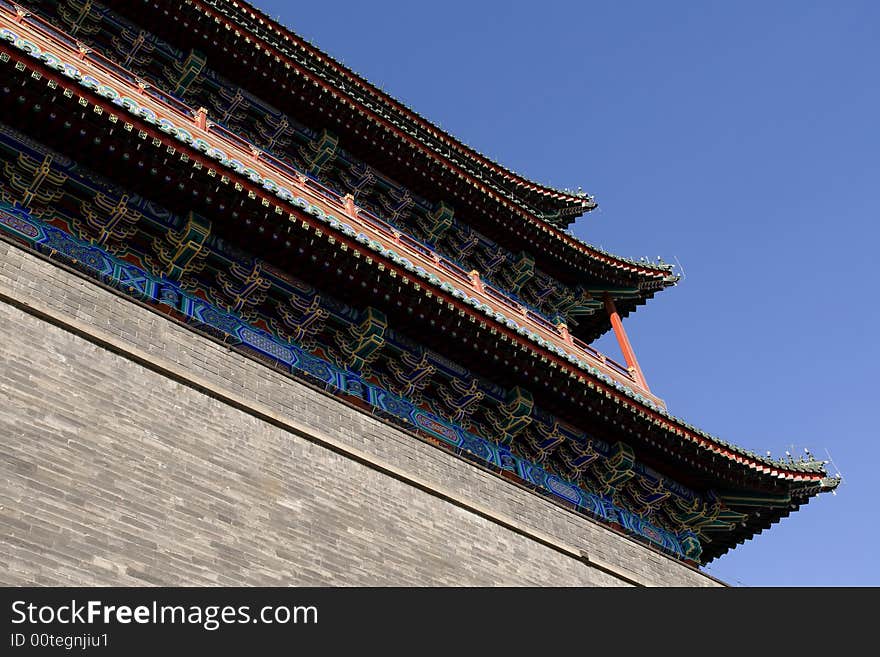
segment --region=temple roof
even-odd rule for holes
[[[81,127],[78,144],[62,134],[47,130],[44,138],[93,156],[96,163],[112,167],[117,177],[128,169],[131,185],[146,184],[134,163],[127,163],[118,152],[112,165],[108,140],[90,138],[88,126],[100,137],[123,119],[114,139],[142,144],[141,157],[161,158],[164,167],[178,168],[197,184],[218,189],[216,194],[239,201],[247,217],[265,216],[257,230],[251,229],[252,245],[268,249],[272,241],[259,238],[264,227],[307,236],[313,251],[340,254],[338,271],[362,261],[361,274],[369,269],[400,284],[400,302],[428,303],[441,326],[446,319],[465,317],[471,343],[517,363],[522,379],[504,383],[534,386],[536,399],[556,413],[579,416],[585,412],[595,417],[598,426],[628,438],[642,460],[696,490],[713,489],[732,515],[713,518],[706,556],[711,559],[782,518],[817,493],[834,489],[840,480],[829,476],[823,462],[812,460],[775,460],[744,449],[702,431],[671,414],[646,391],[639,388],[625,370],[615,371],[560,329],[504,300],[493,297],[472,276],[443,265],[443,259],[406,240],[376,217],[358,208],[352,199],[339,197],[294,169],[256,150],[246,140],[215,125],[200,122],[198,113],[155,89],[138,90],[135,80],[119,66],[93,53],[82,56],[73,43],[50,32],[30,32],[33,42],[20,39],[10,30],[4,30],[1,62],[16,58],[17,94],[27,89],[56,103],[84,108],[66,114]],[[48,102],[26,103],[24,96],[5,109],[13,119],[18,113],[43,111]],[[560,400],[558,390],[570,390],[569,401]],[[89,67],[91,75],[79,74],[77,66]],[[39,26],[28,19],[20,27]]]
[[[593,197],[583,192],[555,188],[532,180],[503,166],[444,130],[405,104],[379,88],[252,4],[235,0],[205,0],[204,5],[215,8],[225,14],[224,6],[231,6],[257,23],[249,25],[236,20],[262,38],[272,35],[297,48],[306,59],[303,63],[311,70],[368,108],[379,117],[389,122],[439,157],[460,166],[471,175],[532,213],[538,218],[558,226],[568,225],[577,217],[597,207]]]
[[[145,12],[137,0],[106,0],[103,6],[91,6],[89,29],[78,28],[77,37],[88,43],[110,16],[137,16],[138,26],[170,44],[178,57],[197,56],[205,66],[205,57],[230,83],[277,105],[277,110],[295,117],[315,130],[336,131],[340,146],[355,158],[376,166],[386,177],[430,203],[446,202],[463,222],[514,255],[523,252],[535,257],[535,267],[564,285],[585,290],[588,295],[611,290],[621,316],[625,317],[661,290],[677,283],[671,265],[627,258],[610,253],[575,237],[564,227],[573,219],[596,205],[590,196],[545,187],[501,167],[445,132],[249,4],[224,0],[189,0],[179,5],[158,0]],[[588,343],[610,328],[601,315],[586,312],[569,326],[574,334]],[[56,24],[68,24],[70,18],[58,9]],[[48,2],[39,11],[54,12]],[[174,10],[177,21],[164,19]]]
[[[358,113],[368,119],[380,122],[383,127],[431,156],[493,200],[499,200],[498,195],[514,205],[536,230],[526,240],[532,244],[542,243],[545,250],[559,260],[558,264],[581,273],[586,269],[594,276],[599,269],[628,278],[639,291],[637,304],[624,303],[620,312],[625,316],[660,290],[673,285],[678,281],[671,264],[624,257],[607,251],[574,236],[565,228],[578,217],[598,207],[593,197],[585,193],[556,189],[531,180],[502,166],[420,115],[414,110],[374,85],[250,3],[233,0],[186,0],[190,4],[209,15],[221,14],[288,57],[307,75],[314,76],[360,106]],[[594,329],[582,337],[591,341],[607,329]],[[519,233],[515,225],[507,224],[504,229]],[[266,55],[274,55],[269,49],[264,49]]]
[[[449,306],[471,316],[487,329],[507,336],[507,340],[562,373],[584,380],[590,388],[622,405],[644,421],[663,428],[680,441],[726,459],[731,466],[780,480],[817,482],[827,478],[822,462],[779,461],[760,455],[717,438],[668,413],[665,408],[626,378],[624,372],[603,371],[596,359],[575,342],[567,341],[560,329],[525,313],[516,305],[479,292],[481,288],[455,267],[441,266],[443,258],[422,254],[420,248],[412,248],[379,219],[359,209],[353,201],[344,199],[278,161],[262,156],[255,157],[248,142],[218,127],[200,128],[192,119],[196,112],[154,90],[138,97],[142,107],[116,106],[105,99],[108,92],[95,93],[104,78],[123,90],[127,83],[121,75],[114,80],[108,72],[122,69],[107,60],[90,54],[87,59],[103,66],[92,70],[94,76],[64,80],[43,63],[31,62],[55,85],[57,80],[76,87],[83,105],[88,99],[111,110],[127,112],[130,125],[136,125],[143,140],[151,136],[154,148],[172,147],[188,155],[186,161],[216,177],[216,166],[235,183],[236,190],[266,207],[276,207],[280,216],[295,211],[305,225],[315,226],[335,238],[330,244],[347,245],[345,250],[362,252],[434,295],[448,300]],[[55,53],[62,54],[71,47],[55,42]],[[56,58],[50,58],[56,69],[61,65]],[[215,145],[222,145],[226,152],[220,151]],[[137,97],[135,91],[127,100]],[[33,42],[24,43],[33,49]]]
[[[164,21],[161,0],[154,11],[139,14],[138,21],[161,36],[178,58],[191,42],[206,53],[208,61],[234,85],[246,85],[245,95],[253,94],[278,104],[281,112],[313,113],[302,117],[311,127],[337,130],[341,143],[352,155],[377,159],[384,175],[424,196],[424,202],[437,202],[437,190],[445,189],[440,200],[451,203],[464,222],[513,254],[525,252],[535,256],[535,268],[585,296],[578,301],[577,317],[568,317],[569,331],[588,343],[611,329],[605,313],[595,312],[605,292],[610,292],[622,317],[626,317],[660,291],[678,282],[670,264],[623,257],[591,245],[513,201],[532,202],[509,191],[535,185],[521,177],[513,188],[507,183],[517,177],[509,171],[499,178],[449,145],[434,149],[420,138],[434,134],[452,144],[454,139],[438,129],[404,125],[402,115],[389,115],[393,108],[429,125],[421,117],[248,4],[218,0],[189,0],[179,8],[178,21]],[[108,0],[109,8],[93,9],[95,29],[121,19],[120,11],[130,16],[139,3],[128,0]],[[89,34],[77,33],[88,42],[98,34],[93,28]],[[284,159],[286,154],[269,146],[266,151]],[[410,157],[401,157],[399,148],[413,148]],[[204,100],[187,99],[192,108],[208,102]],[[447,158],[455,155],[467,165],[463,168]],[[132,25],[124,29],[142,29]]]

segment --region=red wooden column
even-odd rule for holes
[[[634,351],[623,326],[622,321],[617,311],[613,300],[610,295],[606,292],[604,296],[604,304],[612,325],[615,335],[628,367],[638,383],[642,386],[645,391],[650,391],[642,371],[639,365]]]

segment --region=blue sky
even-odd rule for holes
[[[845,478],[836,496],[824,495],[708,567],[711,574],[739,585],[880,585],[880,570],[874,557],[878,536],[874,482],[878,472],[878,301],[875,297],[880,229],[880,83],[880,4],[869,2],[446,2],[296,3],[256,0],[261,8],[467,143],[518,172],[559,187],[582,188],[596,196],[600,209],[578,220],[573,232],[587,241],[625,256],[676,259],[684,266],[684,280],[643,307],[625,323],[653,391],[665,399],[673,413],[722,438],[757,451],[830,454]],[[600,348],[616,354],[614,341],[602,338]]]

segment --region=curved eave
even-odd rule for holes
[[[826,477],[817,483],[791,485],[788,492],[783,499],[776,501],[768,499],[748,504],[732,502],[726,505],[730,511],[743,514],[744,519],[726,528],[721,528],[707,532],[706,540],[701,541],[703,547],[702,562],[707,563],[722,556],[739,545],[754,538],[806,504],[814,497],[822,493],[834,491],[840,483],[840,477]]]
[[[272,193],[239,172],[229,169],[225,173],[236,184],[236,190],[268,208],[275,207],[282,213],[296,213],[302,224],[326,235],[337,248],[361,253],[383,271],[394,272],[395,277],[408,280],[413,289],[428,291],[457,312],[474,317],[474,326],[486,326],[503,335],[537,362],[544,363],[548,380],[560,375],[576,379],[583,384],[583,394],[612,402],[631,414],[642,433],[632,437],[642,450],[656,453],[659,457],[683,470],[702,466],[702,477],[708,477],[713,483],[732,482],[736,487],[777,489],[780,484],[817,492],[831,489],[837,484],[828,476],[822,463],[784,462],[757,455],[693,427],[622,383],[611,380],[592,368],[570,362],[551,349],[509,328],[499,321],[482,314],[439,285],[425,281],[384,255],[371,251],[341,231],[308,214],[289,202],[280,200]],[[0,42],[0,47],[24,74],[30,69],[62,89],[76,89],[69,102],[77,95],[85,111],[89,105],[100,106],[110,117],[113,112],[123,111],[81,84],[65,77],[4,42]],[[195,148],[184,144],[144,121],[136,111],[130,111],[127,118],[148,146],[161,150],[171,147],[187,154],[207,178],[217,164]]]
[[[494,161],[447,132],[379,88],[334,58],[305,40],[290,29],[280,24],[264,12],[250,3],[226,0],[219,0],[249,14],[251,18],[279,37],[300,48],[320,63],[328,65],[338,75],[355,85],[392,111],[403,116],[446,146],[452,148],[478,165],[497,175],[522,192],[534,197],[531,202],[543,205],[542,209],[550,213],[560,210],[580,209],[579,213],[568,215],[573,218],[597,207],[589,196],[555,188],[532,180]],[[211,3],[198,0],[191,0],[196,4],[207,5]],[[262,37],[252,32],[257,39]]]
[[[564,232],[563,228],[576,218],[598,207],[592,197],[555,190],[517,176],[511,172],[505,172],[506,179],[519,179],[518,188],[541,190],[540,200],[517,197],[508,189],[491,189],[482,176],[475,176],[410,134],[401,129],[400,125],[365,106],[345,91],[328,83],[318,73],[306,69],[260,35],[237,23],[204,0],[186,0],[199,12],[213,21],[247,33],[253,48],[265,54],[272,61],[283,62],[297,73],[334,96],[342,106],[356,107],[359,115],[436,161],[442,168],[502,206],[513,215],[553,237],[556,247],[572,248],[579,254],[611,262],[622,267],[634,267],[644,271],[646,275],[668,275],[668,269],[646,265],[610,254],[583,242]],[[245,10],[257,21],[293,46],[300,48],[322,64],[331,64],[332,59],[248,5]],[[421,118],[422,123],[417,128],[434,136],[444,133]],[[372,88],[372,86],[342,66],[336,74],[353,76]],[[227,3],[242,8],[246,3]],[[376,100],[391,99],[377,90],[383,97]]]
[[[536,363],[548,363],[544,372],[548,381],[559,375],[576,379],[589,406],[597,399],[606,407],[598,412],[622,432],[624,428],[610,403],[628,412],[640,432],[630,436],[640,449],[680,471],[690,470],[711,483],[707,488],[726,485],[738,494],[764,490],[770,496],[789,493],[790,499],[759,504],[759,512],[748,512],[738,525],[722,528],[709,544],[705,559],[710,560],[777,521],[820,492],[832,490],[840,483],[838,479],[829,477],[823,463],[782,461],[759,456],[689,425],[620,383],[601,376],[597,371],[567,361],[555,352],[485,316],[439,285],[420,279],[394,259],[370,250],[343,231],[289,203],[241,173],[230,169],[226,173],[235,185],[234,189],[256,207],[267,207],[267,217],[275,217],[272,208],[295,215],[300,228],[324,237],[329,247],[361,253],[365,262],[408,284],[413,293],[427,294],[427,290],[451,310],[474,318],[473,329],[501,334]],[[53,102],[77,104],[83,108],[69,115],[74,118],[107,121],[116,112],[124,112],[133,128],[117,131],[117,139],[141,139],[145,149],[167,154],[169,147],[187,155],[202,183],[208,183],[218,164],[196,148],[180,142],[145,121],[137,110],[112,105],[87,86],[58,72],[19,47],[0,42],[5,64],[14,65],[21,82],[31,80],[30,84],[72,93],[53,93]],[[744,507],[742,503],[735,501],[728,507],[735,512]],[[91,111],[89,106],[100,107],[103,113]]]
[[[270,65],[280,64],[294,72],[332,98],[342,110],[351,111],[377,128],[380,133],[399,140],[432,160],[441,173],[472,188],[503,209],[504,213],[522,223],[528,229],[519,236],[527,244],[539,244],[545,255],[571,270],[570,278],[577,278],[585,272],[591,273],[597,268],[608,268],[611,274],[636,277],[646,282],[673,277],[669,265],[655,265],[618,256],[577,239],[562,228],[575,218],[597,207],[592,198],[581,194],[572,194],[540,185],[505,170],[506,179],[516,182],[519,187],[539,192],[541,199],[553,199],[552,211],[542,211],[540,201],[537,208],[524,200],[510,195],[508,190],[491,188],[485,179],[474,176],[401,129],[399,121],[389,120],[359,102],[345,91],[325,80],[315,69],[309,70],[255,32],[237,23],[218,8],[227,4],[226,11],[245,11],[265,29],[284,41],[283,48],[296,47],[321,65],[333,65],[337,75],[351,76],[351,82],[373,90],[384,98],[393,101],[390,97],[291,32],[246,3],[204,0],[187,0],[183,3],[217,27],[218,33],[229,31],[242,34],[242,40]],[[131,0],[108,0],[106,4],[125,14],[125,10],[120,4],[130,9]],[[487,220],[494,221],[509,231],[514,229],[503,225],[509,220],[500,214]],[[420,119],[438,134],[444,134],[429,123]]]
[[[639,307],[644,305],[659,292],[676,285],[678,278],[671,278],[658,282],[651,280],[642,282],[631,290],[619,291],[612,289],[609,292],[622,319],[624,319],[636,311]],[[575,323],[569,322],[568,327],[570,333],[586,343],[590,344],[612,330],[610,319],[604,308],[596,308],[591,315],[582,315],[575,318]]]
[[[572,364],[553,351],[518,333],[497,320],[488,318],[437,284],[427,283],[383,255],[368,250],[341,232],[312,217],[303,215],[299,208],[287,202],[281,202],[270,193],[240,173],[227,170],[227,175],[238,183],[243,193],[262,199],[268,207],[276,206],[284,212],[295,212],[315,228],[335,237],[340,245],[345,244],[351,251],[358,250],[401,278],[428,289],[437,297],[471,317],[478,323],[495,324],[498,331],[544,362],[555,365],[558,369],[586,382],[589,388],[625,406],[631,412],[653,425],[658,425],[669,434],[697,447],[702,452],[723,457],[734,471],[738,469],[763,477],[792,481],[819,481],[827,477],[827,472],[813,464],[799,464],[785,463],[757,455],[717,438],[690,425],[645,398],[639,392],[613,380],[603,378],[588,368]],[[128,120],[149,136],[166,146],[172,146],[183,152],[188,152],[192,160],[201,163],[207,171],[217,164],[194,148],[183,145],[138,118],[129,115]],[[115,109],[88,90],[79,88],[80,95],[111,110]],[[38,64],[48,78],[54,78],[64,86],[67,82]]]
[[[664,430],[666,444],[656,444],[657,449],[667,452],[665,459],[671,462],[678,461],[681,469],[689,469],[694,461],[689,455],[688,447],[696,448],[696,457],[706,465],[719,458],[723,462],[699,475],[709,484],[708,488],[728,486],[744,487],[748,489],[772,489],[791,485],[816,487],[817,491],[832,489],[828,487],[829,478],[823,464],[818,462],[787,462],[759,456],[741,447],[732,444],[697,428],[659,408],[640,409],[630,407],[632,411],[651,424],[658,425]]]

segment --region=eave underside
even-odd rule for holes
[[[13,74],[18,84],[16,91],[25,94],[25,102],[5,102],[1,120],[45,139],[49,145],[75,159],[89,162],[99,168],[101,173],[127,188],[135,189],[149,197],[160,193],[162,203],[183,214],[197,208],[217,215],[222,237],[258,254],[282,268],[290,268],[294,263],[279,243],[265,238],[277,226],[270,212],[263,213],[258,199],[253,199],[252,217],[262,216],[251,231],[242,232],[239,221],[216,212],[217,206],[203,206],[205,199],[194,199],[189,189],[177,191],[157,185],[142,172],[156,170],[171,173],[175,179],[189,179],[198,187],[209,189],[216,185],[204,170],[196,172],[178,159],[171,158],[160,148],[137,147],[138,154],[134,160],[122,156],[130,152],[137,133],[114,129],[104,118],[77,107],[76,100],[58,97],[60,93],[22,72]],[[595,431],[608,437],[626,436],[637,450],[638,457],[648,464],[655,464],[686,485],[710,481],[714,488],[730,488],[740,492],[767,491],[780,495],[788,494],[795,501],[767,515],[758,516],[750,513],[739,529],[729,527],[724,534],[713,539],[710,552],[729,548],[775,520],[787,514],[800,498],[785,490],[790,484],[775,477],[765,476],[743,467],[733,468],[726,457],[707,454],[704,449],[685,441],[676,446],[665,431],[659,430],[652,413],[634,414],[631,405],[623,404],[601,386],[576,387],[560,400],[559,385],[571,389],[572,381],[555,369],[546,370],[539,359],[533,359],[517,374],[505,369],[503,383],[508,386],[528,385],[534,389],[536,402],[572,421],[580,421],[585,410],[596,418]],[[458,351],[451,351],[448,339],[401,311],[396,311],[392,305],[384,307],[390,317],[416,334],[436,339],[431,348],[444,349],[454,359]],[[522,359],[513,343],[493,341],[472,322],[466,322],[465,330],[471,343],[488,349],[512,362]],[[340,276],[354,276],[357,268],[353,259],[340,259],[330,243],[312,240],[311,247],[316,257],[342,266]],[[70,125],[66,128],[34,129],[34,106],[42,106],[48,113],[54,105]],[[231,189],[223,191],[218,186],[214,202],[230,208],[242,204]],[[411,289],[398,288],[398,300],[417,303]],[[382,276],[377,276],[373,302],[381,306]],[[539,371],[547,377],[543,389],[534,385]],[[459,312],[453,312],[442,319],[451,328]],[[487,362],[486,373],[497,378],[498,368]],[[309,275],[310,267],[289,269],[298,275]],[[121,146],[112,156],[107,149],[109,143]],[[366,301],[357,293],[350,299],[362,304]],[[139,128],[153,130],[144,123]],[[51,120],[44,116],[38,123]]]
[[[435,201],[438,189],[445,190],[446,200],[488,237],[516,252],[522,250],[536,252],[548,273],[564,282],[576,285],[596,281],[606,287],[623,287],[636,291],[644,302],[658,291],[674,283],[668,270],[658,270],[596,251],[590,256],[590,247],[572,238],[528,221],[519,211],[536,214],[526,207],[499,205],[498,194],[480,189],[479,178],[468,182],[450,168],[394,135],[394,125],[371,119],[370,110],[349,98],[342,100],[312,79],[316,74],[306,67],[293,65],[295,76],[263,51],[238,55],[239,51],[252,46],[220,24],[206,18],[192,5],[174,5],[174,11],[188,12],[178,20],[167,21],[171,5],[154,12],[138,12],[139,3],[131,0],[118,0],[107,3],[111,8],[128,15],[146,28],[184,51],[191,47],[194,39],[229,79],[261,97],[269,99],[317,130],[327,129],[339,135],[345,147],[365,161],[375,162],[384,173],[413,191]],[[602,334],[600,329],[588,329],[583,336]]]

